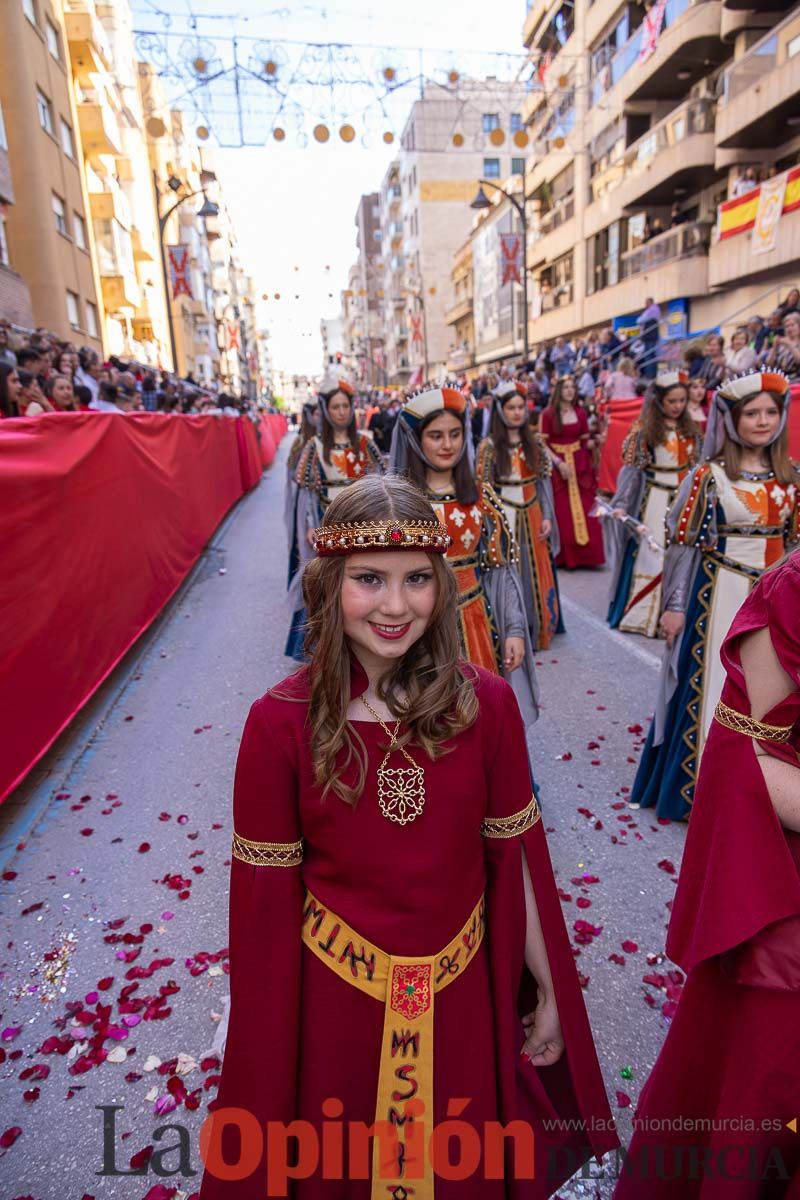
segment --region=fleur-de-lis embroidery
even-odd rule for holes
[[[468,526],[460,536],[460,540],[466,549],[469,549],[475,539],[475,535],[471,529]]]
[[[479,522],[481,521],[482,514],[480,508],[475,505],[473,505],[470,511],[470,515],[474,521]]]
[[[450,517],[453,523],[460,529],[466,519],[466,515],[460,508],[455,507],[451,510]]]

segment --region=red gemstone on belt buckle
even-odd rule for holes
[[[404,537],[403,531],[400,529],[392,529],[389,534],[390,540],[394,543],[399,543],[403,541]]]

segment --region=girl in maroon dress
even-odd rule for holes
[[[455,579],[444,558],[450,537],[421,493],[403,479],[368,477],[341,492],[327,509],[304,580],[311,662],[256,701],[246,724],[236,770],[230,908],[231,1013],[218,1100],[207,1128],[202,1200],[254,1200],[279,1194],[286,1155],[274,1130],[292,1122],[299,1139],[288,1194],[299,1200],[539,1200],[549,1195],[589,1157],[617,1145],[531,784],[523,725],[512,690],[500,676],[459,659]],[[511,1123],[506,1150],[488,1147],[495,1124]],[[361,1132],[374,1124],[380,1132],[368,1154]],[[242,1157],[237,1178],[219,1178]],[[257,1136],[270,1121],[265,1151]]]
[[[800,1196],[797,1065],[800,1060],[800,755],[800,550],[764,573],[738,612],[721,649],[726,679],[705,746],[666,947],[668,955],[689,973],[668,1036],[640,1099],[628,1158],[614,1200],[772,1200]]]
[[[541,414],[539,431],[548,448],[554,467],[552,478],[555,511],[560,537],[560,550],[555,560],[558,567],[603,566],[604,558],[602,529],[598,519],[589,515],[594,505],[597,486],[597,477],[592,454],[592,442],[586,410],[578,403],[576,382],[572,376],[564,376],[555,382],[547,408]]]

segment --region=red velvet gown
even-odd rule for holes
[[[667,944],[668,955],[689,973],[664,1045],[640,1099],[628,1162],[613,1197],[619,1200],[773,1200],[800,1196],[800,1136],[787,1125],[800,1115],[800,1091],[797,1074],[800,1057],[800,835],[782,828],[773,808],[751,738],[714,720],[705,745]],[[721,650],[727,676],[721,699],[731,708],[746,715],[751,711],[739,659],[740,641],[746,633],[767,627],[778,659],[797,689],[762,718],[767,724],[794,727],[787,743],[759,742],[771,755],[798,766],[800,745],[800,553],[795,553],[781,566],[765,574],[742,605]],[[667,1132],[662,1123],[676,1118],[704,1120],[711,1128]],[[706,1152],[706,1169],[698,1172],[697,1161]]]
[[[231,1015],[217,1108],[236,1105],[253,1113],[260,1123],[303,1118],[319,1129],[321,1103],[332,1096],[344,1102],[343,1120],[374,1122],[384,1005],[344,981],[300,942],[301,912],[306,888],[362,936],[393,955],[433,955],[459,931],[483,892],[486,896],[487,934],[465,973],[435,996],[434,1121],[443,1121],[450,1098],[470,1099],[462,1118],[482,1131],[484,1121],[520,1119],[531,1123],[536,1137],[536,1179],[435,1181],[435,1200],[538,1200],[549,1195],[593,1153],[600,1154],[617,1144],[553,877],[541,819],[520,836],[482,837],[483,819],[514,815],[530,805],[531,785],[525,735],[511,687],[490,672],[464,664],[475,677],[481,714],[455,741],[454,750],[434,763],[412,745],[408,749],[425,770],[426,805],[420,817],[403,827],[386,819],[378,808],[376,777],[387,739],[377,723],[352,722],[365,743],[369,761],[365,790],[355,808],[332,796],[323,802],[310,774],[307,721],[308,676],[305,668],[254,703],[242,740],[234,787],[234,832],[253,841],[285,844],[303,838],[303,864],[289,867],[253,866],[232,858],[230,909]],[[525,909],[520,853],[528,857],[567,1050],[557,1065],[538,1070],[519,1056],[524,1039],[520,1016],[535,1007],[535,985],[524,967]],[[293,1200],[369,1200],[370,1181],[324,1180],[315,1175],[293,1185]],[[263,1200],[263,1168],[246,1181],[222,1184],[205,1172],[201,1200]],[[354,664],[352,696],[365,691],[367,677]],[[562,1117],[579,1123],[546,1132],[542,1122]],[[231,1129],[225,1157],[237,1158],[239,1136]]]
[[[581,566],[599,566],[605,563],[602,529],[598,519],[589,515],[594,504],[597,487],[597,476],[591,454],[586,444],[590,436],[586,412],[580,406],[577,410],[577,421],[563,425],[558,433],[554,427],[554,410],[548,407],[541,413],[539,431],[543,439],[556,455],[570,466],[572,477],[569,481],[563,480],[558,469],[554,468],[552,478],[555,512],[560,534],[560,549],[555,565],[570,568]]]

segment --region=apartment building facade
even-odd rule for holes
[[[532,82],[523,113],[533,150],[526,179],[531,342],[611,324],[630,329],[649,295],[661,304],[666,317],[663,332],[679,335],[721,325],[724,331],[746,319],[750,308],[765,313],[792,284],[799,257],[792,206],[781,216],[780,249],[768,254],[752,253],[752,238],[720,237],[722,219],[734,181],[748,164],[780,174],[794,166],[800,147],[791,119],[800,115],[800,16],[775,12],[786,4],[770,2],[769,11],[745,6],[748,0],[662,0],[647,10],[618,0],[533,1],[522,32],[531,56]]]
[[[383,318],[387,378],[390,383],[413,385],[446,374],[453,334],[445,318],[453,303],[451,276],[453,256],[470,231],[474,216],[469,207],[481,178],[498,182],[524,173],[528,139],[522,129],[525,88],[522,84],[489,80],[459,80],[450,88],[426,81],[420,98],[413,105],[402,134],[400,152],[385,174],[380,194],[384,289]]]
[[[14,202],[5,210],[3,223],[4,267],[17,277],[16,281],[4,274],[4,286],[0,294],[0,314],[16,324],[42,326],[66,340],[102,349],[102,316],[91,242],[89,209],[83,181],[78,120],[73,93],[61,0],[12,0],[3,7],[3,35],[0,39],[0,103],[3,113],[7,171],[3,189],[7,194],[10,180]]]
[[[357,256],[349,271],[347,288],[343,296],[343,355],[352,377],[360,386],[374,387],[385,383],[384,333],[382,319],[384,291],[384,266],[381,254],[380,196],[375,192],[361,196],[355,216]]]
[[[3,111],[0,105],[0,318],[16,326],[30,327],[34,324],[30,293],[25,281],[12,264],[9,238],[6,225],[8,209],[15,203],[15,197]]]

